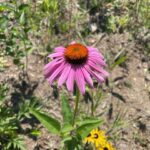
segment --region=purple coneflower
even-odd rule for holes
[[[53,82],[58,79],[58,86],[62,86],[65,82],[66,83],[67,89],[73,93],[74,87],[75,82],[79,89],[82,94],[85,94],[85,86],[86,82],[90,87],[93,87],[93,82],[92,78],[94,78],[100,83],[102,83],[108,75],[108,72],[103,69],[106,65],[103,55],[99,52],[97,48],[81,45],[83,44],[75,43],[76,42],[72,43],[66,47],[61,46],[55,48],[55,52],[54,53],[47,56],[53,60],[44,66],[44,73],[47,80],[48,80],[51,86]]]

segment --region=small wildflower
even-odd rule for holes
[[[93,129],[90,133],[84,140],[85,143],[93,143],[94,144],[96,148],[98,148],[105,143],[106,143],[106,139],[105,132],[98,129]]]
[[[55,52],[54,53],[49,55],[48,57],[53,59],[52,60],[52,61],[45,65],[44,70],[45,77],[49,82],[51,86],[53,82],[58,79],[58,86],[62,86],[65,82],[66,83],[67,89],[73,93],[74,87],[75,82],[79,89],[82,94],[85,94],[85,86],[86,82],[90,87],[93,87],[93,83],[92,78],[94,78],[100,83],[102,83],[108,75],[108,72],[103,69],[107,65],[105,64],[103,55],[100,53],[98,49],[90,46],[85,46],[79,43],[72,43],[66,47],[61,46],[55,48]]]
[[[101,147],[97,150],[115,150],[115,149],[112,145],[112,144],[106,141],[105,143],[101,144]]]

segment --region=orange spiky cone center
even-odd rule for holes
[[[65,49],[64,55],[67,61],[72,64],[80,64],[85,63],[88,57],[88,50],[84,45],[77,43],[73,44],[72,44],[66,47],[66,51]]]

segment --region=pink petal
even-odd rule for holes
[[[101,72],[104,78],[105,78],[109,77],[109,73],[103,69],[101,69]]]
[[[100,51],[96,48],[91,46],[86,46],[88,50],[92,52],[93,51],[99,52]]]
[[[45,65],[44,68],[44,70],[48,69],[52,66],[51,65],[55,64],[54,65],[57,63],[63,62],[64,60],[64,58],[60,59],[57,59],[53,60]]]
[[[56,61],[54,60],[48,63],[44,66],[44,70],[45,70],[51,67],[51,65]]]
[[[91,52],[90,51],[89,56],[98,57],[96,58],[104,60],[104,58],[101,54],[100,56],[100,53],[96,52]]]
[[[85,68],[82,68],[82,72],[87,83],[92,87],[93,87],[93,83],[92,79],[90,75],[86,70]]]
[[[75,44],[77,42],[73,41],[69,44]]]
[[[66,80],[67,89],[72,92],[73,92],[74,85],[75,73],[75,68],[72,67],[68,75],[67,82]]]
[[[78,87],[82,94],[85,94],[85,82],[83,74],[81,70],[81,68],[77,68],[75,73],[75,77],[76,83]]]
[[[58,46],[60,47],[57,47],[53,50],[56,52],[64,52],[64,51],[66,48],[62,46]]]
[[[105,76],[103,77],[108,77],[109,76],[108,72],[103,69],[99,66],[98,66],[91,61],[89,59],[88,63],[90,66],[98,72],[103,74]]]
[[[95,77],[98,81],[99,82],[101,83],[104,82],[104,78],[99,74],[96,73],[92,71],[93,73],[92,72],[94,78]]]
[[[48,55],[49,58],[62,57],[63,57],[63,53],[62,52],[59,52],[55,53]]]
[[[104,80],[104,78],[99,74],[98,74],[91,70],[89,66],[87,65],[85,65],[86,70],[94,77],[98,80],[98,82],[102,83]]]
[[[51,75],[48,79],[48,80],[50,83],[51,85],[53,82],[58,76],[62,71],[64,67],[65,63],[63,62]]]
[[[104,58],[104,57],[99,51],[97,48],[91,47],[88,46],[87,49],[89,50],[90,54],[97,54],[95,55],[99,54],[97,55],[100,56],[103,60]]]
[[[97,64],[102,66],[106,66],[106,62],[105,64],[104,60],[98,58],[93,56],[89,56],[89,58],[88,59],[95,63],[97,63]]]
[[[58,86],[64,85],[63,84],[66,80],[69,74],[71,68],[70,64],[66,64],[64,67],[64,70],[63,70],[61,75],[58,81]]]
[[[48,78],[60,65],[64,60],[61,60],[59,61],[54,60],[44,66],[44,72],[45,78]]]

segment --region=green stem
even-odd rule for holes
[[[76,117],[78,110],[78,106],[79,102],[80,92],[78,88],[76,88],[76,98],[75,105],[74,114],[73,121],[73,125],[74,127]]]
[[[92,98],[91,105],[91,115],[94,116],[94,103]]]

